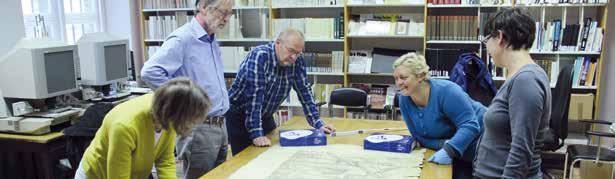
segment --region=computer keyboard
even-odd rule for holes
[[[130,87],[129,90],[132,94],[144,94],[148,93],[152,91],[150,88],[132,87]]]

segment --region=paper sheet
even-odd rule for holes
[[[350,179],[355,178],[359,179],[370,178],[378,179],[383,178],[389,179],[404,178],[419,178],[425,149],[416,150],[409,154],[364,150],[361,146],[341,144],[313,147],[281,147],[278,145],[272,147],[244,166],[239,169],[228,178],[235,179],[242,179],[246,178],[257,179],[299,178],[312,179],[320,178],[327,179]]]

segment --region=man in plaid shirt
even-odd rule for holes
[[[309,86],[302,53],[304,46],[304,38],[302,33],[294,29],[290,28],[281,32],[275,42],[259,46],[252,50],[243,62],[229,92],[230,104],[230,110],[225,114],[229,141],[231,145],[233,156],[252,144],[259,147],[270,146],[272,142],[265,135],[277,127],[271,116],[277,111],[280,105],[286,98],[292,87],[297,93],[307,120],[310,125],[327,133],[335,132],[335,127],[326,124],[321,120]]]

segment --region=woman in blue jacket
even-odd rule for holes
[[[396,84],[401,93],[399,100],[400,107],[403,118],[410,132],[414,136],[421,146],[438,151],[428,161],[446,165],[453,164],[453,178],[472,178],[472,162],[474,158],[477,140],[482,132],[482,115],[486,111],[486,107],[470,98],[458,85],[447,80],[430,79],[429,68],[423,56],[415,53],[409,53],[396,60],[393,66]]]

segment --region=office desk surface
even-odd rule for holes
[[[250,146],[239,154],[233,157],[200,178],[226,178],[248,162],[267,150],[269,147],[258,147]],[[362,129],[385,128],[407,128],[403,121],[368,120],[342,119],[324,119],[329,124],[333,124],[337,131],[344,131]],[[421,179],[441,179],[452,178],[452,165],[439,165],[425,161],[435,152],[432,150],[426,150],[421,176]],[[287,123],[272,132],[268,135],[272,140],[272,144],[279,145],[278,129],[307,129],[311,128],[303,117],[295,117]],[[356,135],[333,137],[327,137],[327,144],[346,144],[363,145],[363,139],[370,134],[359,134],[361,135]],[[388,132],[386,133],[408,134],[407,130],[402,131]]]
[[[29,142],[39,143],[43,144],[55,139],[63,136],[63,134],[60,130],[59,132],[53,132],[42,135],[32,135],[16,134],[4,133],[0,133],[0,140],[19,140]]]

